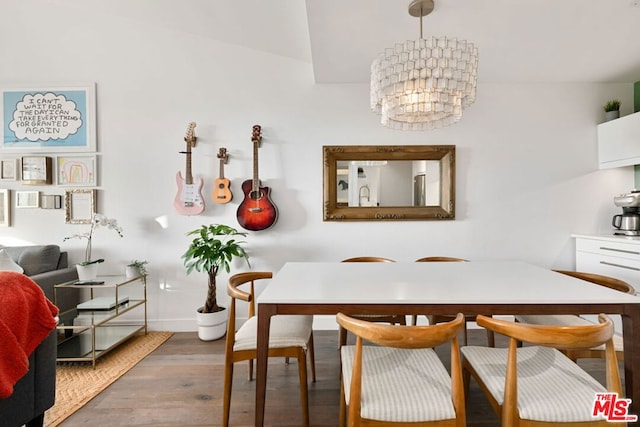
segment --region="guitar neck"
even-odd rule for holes
[[[224,158],[220,158],[219,174],[219,178],[222,179],[224,178],[224,166],[225,160]]]
[[[259,191],[259,185],[258,162],[258,155],[259,139],[253,140],[253,173],[252,190],[254,193]]]
[[[192,159],[191,144],[188,140],[186,144],[187,145],[186,156],[186,175],[185,180],[186,184],[191,185],[193,184],[192,167],[191,168]]]

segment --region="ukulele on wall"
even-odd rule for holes
[[[197,139],[194,132],[195,122],[191,122],[188,126],[184,139],[186,143],[186,151],[180,153],[186,155],[186,177],[183,178],[181,171],[177,171],[176,180],[178,190],[174,200],[174,208],[179,214],[186,215],[197,215],[203,213],[205,206],[201,191],[203,184],[202,178],[198,178],[194,184],[191,166],[191,150],[195,145]]]
[[[254,125],[252,129],[253,157],[253,180],[245,180],[242,184],[242,189],[245,195],[244,199],[239,206],[237,212],[237,218],[240,225],[247,230],[257,231],[266,229],[273,225],[277,219],[277,209],[270,198],[270,191],[269,187],[261,187],[258,175],[258,150],[262,138],[260,125]]]
[[[213,201],[217,203],[225,204],[231,201],[233,196],[230,190],[230,180],[224,177],[224,166],[227,162],[228,158],[228,154],[226,148],[222,147],[224,148],[220,148],[217,156],[220,161],[220,174],[219,178],[215,180],[214,187],[211,196]]]

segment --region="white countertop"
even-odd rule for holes
[[[571,238],[582,238],[595,240],[599,240],[613,242],[627,243],[636,244],[640,244],[640,236],[628,236],[608,234],[571,234]]]

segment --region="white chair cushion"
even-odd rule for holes
[[[556,349],[537,346],[517,348],[518,374],[518,407],[520,418],[545,422],[570,422],[593,421],[592,415],[595,393],[604,393],[608,391],[596,380]],[[461,347],[461,352],[480,377],[495,400],[502,406],[504,398],[505,379],[508,348],[493,348],[470,346]]]
[[[576,315],[516,315],[517,322],[545,325],[572,326],[576,326],[593,325],[593,322]],[[623,352],[623,337],[614,333],[613,339],[615,351]],[[592,348],[598,350],[605,350],[605,344]]]
[[[278,315],[271,317],[270,331],[269,348],[279,348],[297,346],[304,348],[306,351],[308,341],[312,330],[313,316],[309,315]],[[234,351],[257,349],[257,316],[253,316],[246,321],[236,332],[235,339]]]
[[[392,422],[412,422],[451,419],[455,418],[455,410],[452,403],[451,379],[445,367],[432,349],[401,349],[364,345],[363,350],[363,360],[361,414],[363,418]],[[350,384],[353,367],[354,346],[343,346],[341,350],[343,379],[347,403],[350,395]]]

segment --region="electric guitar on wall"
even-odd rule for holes
[[[270,191],[269,187],[261,187],[258,175],[258,149],[262,138],[260,125],[254,125],[252,129],[253,157],[253,180],[245,180],[242,184],[242,189],[245,195],[244,199],[239,206],[237,212],[237,218],[240,225],[247,230],[258,231],[266,229],[273,225],[276,222],[278,213],[276,207],[270,199]]]
[[[217,156],[220,161],[220,174],[219,178],[215,180],[214,187],[211,196],[213,201],[221,204],[225,204],[231,201],[233,196],[230,190],[230,181],[224,177],[224,166],[228,160],[228,156],[226,148],[219,148],[219,152]]]
[[[202,178],[198,178],[194,184],[191,167],[191,150],[195,145],[197,139],[194,132],[195,122],[191,122],[188,126],[184,139],[186,143],[186,152],[179,152],[186,155],[186,176],[184,179],[180,171],[176,174],[176,179],[178,190],[174,202],[174,208],[179,214],[186,215],[197,215],[203,213],[205,206],[201,191],[203,184]]]

